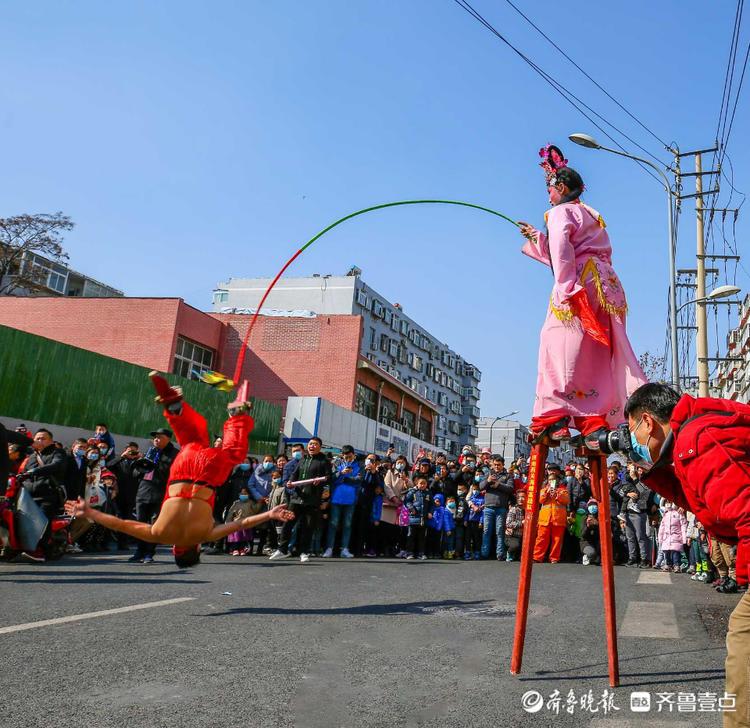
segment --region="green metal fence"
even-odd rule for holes
[[[92,430],[97,421],[105,421],[113,432],[131,436],[147,437],[148,432],[165,423],[154,400],[154,392],[147,375],[149,370],[132,364],[0,325],[0,414],[10,417]],[[169,380],[183,387],[187,401],[206,417],[211,433],[219,433],[226,418],[226,406],[232,395],[214,390],[202,383],[169,374]],[[255,428],[250,439],[250,451],[256,454],[276,451],[282,413],[281,407],[262,400],[254,399]]]

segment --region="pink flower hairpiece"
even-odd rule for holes
[[[568,160],[564,158],[562,151],[556,146],[549,143],[539,150],[539,155],[543,160],[540,164],[545,173],[545,177],[548,185],[555,184],[556,172],[568,165]]]

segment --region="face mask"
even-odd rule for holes
[[[551,486],[555,486],[557,485],[557,481],[555,478],[551,478],[548,480],[548,484]]]
[[[467,449],[462,450],[462,452],[463,455],[467,455],[471,453],[471,451]]]
[[[250,468],[250,464],[248,463],[242,463],[239,465],[239,469],[243,471],[248,471]]]
[[[280,485],[282,481],[281,478],[274,478],[272,481],[274,485]]]
[[[263,465],[263,469],[266,471],[270,471],[274,466],[273,462],[264,462]]]
[[[475,475],[474,478],[475,483],[479,483],[481,480],[481,476],[479,475]]]
[[[96,461],[98,460],[100,456],[98,452],[92,452],[87,455],[87,459],[91,461]]]
[[[249,500],[249,495],[245,494],[240,494],[239,496],[239,500],[243,502],[245,502]]]
[[[638,442],[635,436],[635,432],[641,424],[643,420],[641,419],[635,429],[630,433],[631,441],[631,446],[634,453],[640,460],[648,464],[652,464],[652,459],[647,445],[641,444]]]
[[[302,451],[295,451],[293,454],[293,458],[298,461],[302,459],[303,458],[303,454]]]
[[[456,510],[456,504],[454,503],[450,503],[447,505],[447,509],[453,512],[457,511]]]
[[[396,470],[400,472],[404,471],[405,469],[405,465],[402,463],[397,463],[395,467]]]
[[[598,514],[598,506],[596,505],[590,505],[592,506],[588,506],[588,510],[589,514],[594,515]]]
[[[375,461],[371,459],[368,459],[365,461],[367,466],[371,466],[373,465]]]
[[[466,493],[466,491],[464,490],[458,490],[457,492],[459,497],[465,497]]]
[[[582,508],[578,508],[580,509],[577,509],[577,514],[582,515],[586,513],[586,509]]]

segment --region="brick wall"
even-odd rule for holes
[[[296,317],[259,317],[251,337],[242,376],[250,381],[253,394],[270,402],[285,405],[288,396],[319,396],[348,409],[353,408],[362,326],[361,316],[349,315],[321,315],[314,318]],[[226,325],[221,361],[222,372],[232,377],[240,347],[250,321],[250,315],[212,314]]]
[[[178,298],[100,298],[94,299],[54,297],[1,297],[0,302],[0,324],[138,365],[167,372],[171,372],[177,333],[216,350],[220,347],[221,325],[209,316],[189,306]]]

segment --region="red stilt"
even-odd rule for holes
[[[544,477],[544,470],[549,447],[545,444],[537,444],[532,449],[527,488],[526,505],[519,578],[513,646],[511,664],[511,674],[520,674],[522,661],[527,621],[533,562],[533,553],[536,539],[539,505],[539,493]]]
[[[606,458],[600,455],[592,455],[587,452],[590,467],[592,487],[598,504],[601,562],[605,626],[607,641],[609,682],[611,687],[619,687],[619,667],[614,578],[612,538],[610,515],[609,485],[607,481]]]

